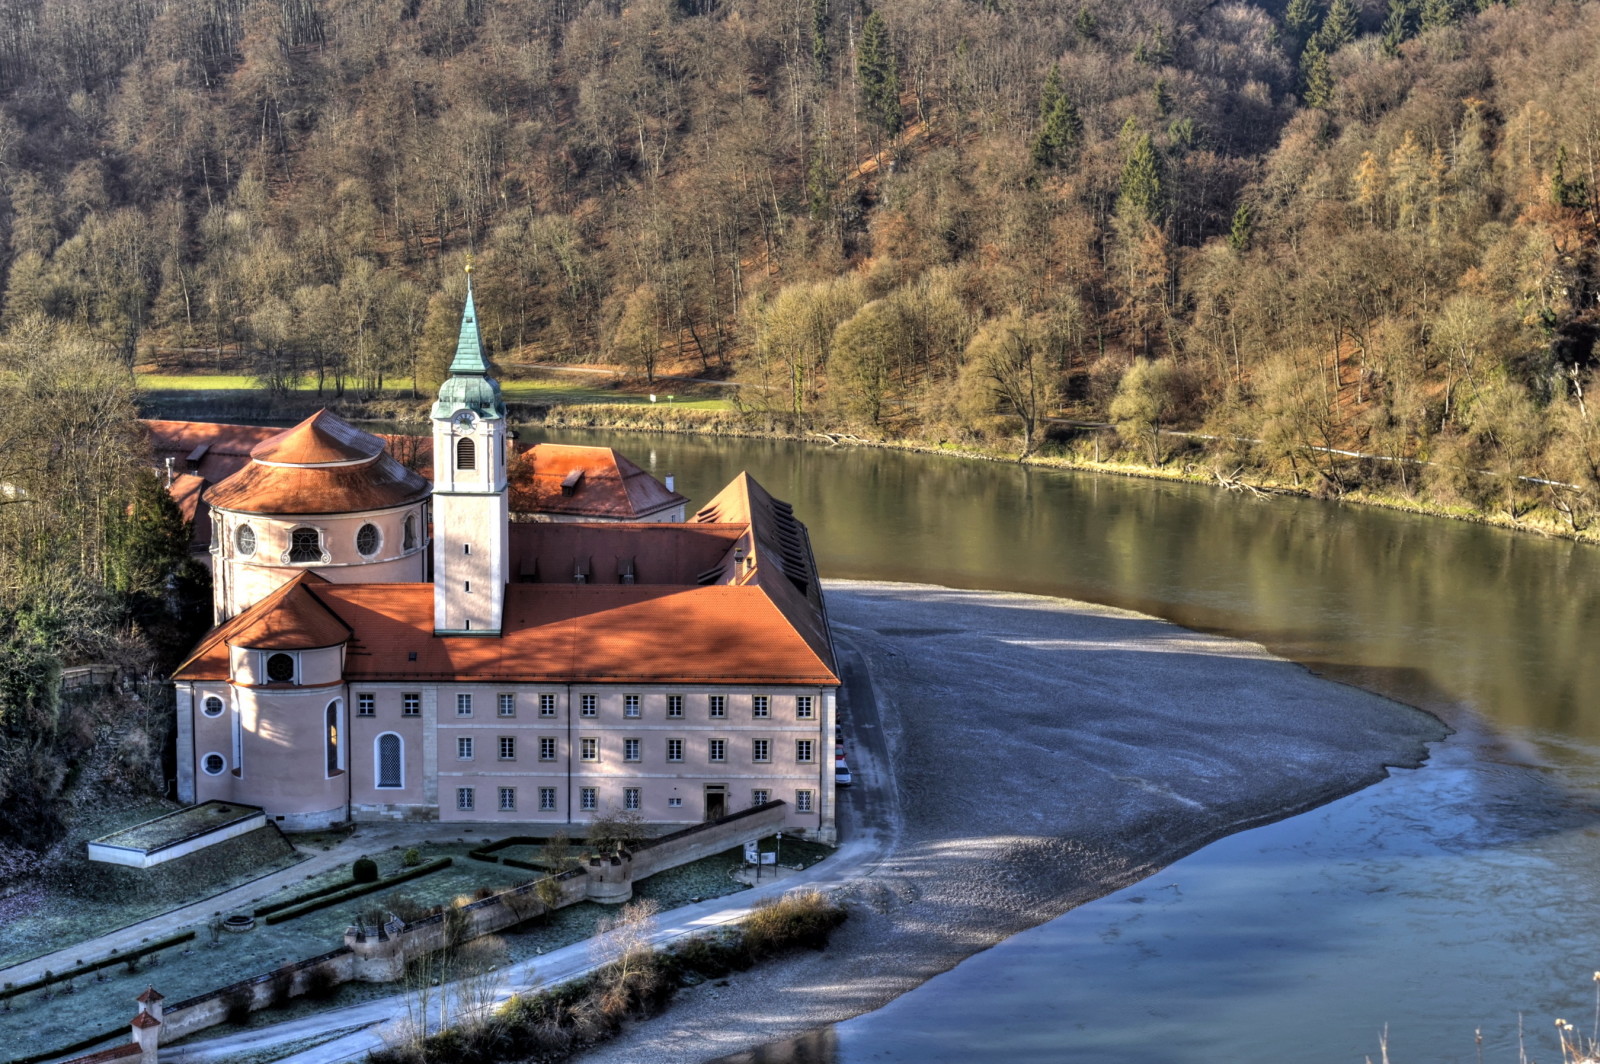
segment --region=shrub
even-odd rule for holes
[[[831,931],[846,919],[844,908],[817,889],[797,892],[760,902],[742,924],[744,946],[752,959],[760,959],[785,949],[799,947],[824,948]]]
[[[402,856],[402,865],[408,868],[418,866],[423,862],[418,848],[412,847],[405,850]]]
[[[378,880],[379,872],[376,862],[366,856],[356,860],[352,866],[352,877],[355,883],[373,883]]]

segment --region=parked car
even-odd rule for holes
[[[836,761],[844,760],[846,755],[843,746],[838,746],[836,749]]]
[[[835,776],[836,782],[836,786],[847,787],[851,785],[853,781],[852,774],[846,762],[842,759],[836,761]]]

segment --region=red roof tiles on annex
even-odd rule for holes
[[[345,674],[348,682],[411,679],[436,682],[671,683],[837,685],[834,673],[760,587],[636,585],[509,585],[506,590],[504,631],[498,636],[434,636],[432,584],[317,584],[305,586],[355,633],[346,655]],[[181,680],[226,680],[228,637],[216,632],[174,676]],[[265,600],[233,621],[240,621],[276,606]],[[288,637],[311,637],[286,631]]]

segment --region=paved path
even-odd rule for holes
[[[871,681],[859,653],[842,642],[839,647],[844,684],[840,714],[858,783],[849,790],[838,790],[841,845],[832,856],[802,872],[792,872],[740,893],[674,909],[660,915],[650,941],[658,945],[740,921],[758,901],[804,886],[830,890],[867,873],[892,851],[901,822],[884,731]],[[222,1064],[242,1056],[345,1031],[324,1044],[279,1058],[293,1064],[337,1064],[363,1060],[369,1051],[383,1047],[402,1033],[407,1019],[406,994],[398,994],[254,1030],[192,1040],[161,1050],[162,1064]],[[589,939],[509,967],[497,996],[497,1002],[534,985],[548,987],[582,976],[598,966]]]

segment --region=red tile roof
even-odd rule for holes
[[[753,683],[836,685],[830,656],[824,659],[759,587],[577,584],[553,585],[513,584],[506,589],[504,630],[500,637],[433,635],[433,587],[429,584],[307,584],[305,588],[353,630],[344,672],[349,681],[415,680],[444,682]],[[265,601],[213,632],[175,674],[178,680],[222,680],[227,678],[226,629],[236,622],[250,624],[257,613],[271,608]]]
[[[647,472],[611,448],[540,443],[523,452],[511,473],[511,509],[515,512],[538,512],[581,517],[644,520],[686,503],[685,497],[667,488]],[[570,480],[575,472],[582,476]]]
[[[580,519],[645,520],[687,501],[612,448],[543,443],[520,449],[507,474],[510,480],[510,507],[513,512],[548,512]],[[218,425],[212,423],[146,420],[157,465],[164,467],[170,457],[174,474],[194,474],[210,484],[219,484],[251,463],[251,452],[305,427],[306,422],[288,431],[271,426]],[[388,435],[371,437],[383,441],[389,455],[424,478],[432,478],[432,440],[430,436]],[[570,472],[581,469],[584,475],[570,496],[561,491],[561,483]],[[341,445],[331,442],[327,453],[308,445],[297,457],[284,457],[282,452],[269,461],[294,461],[311,454],[328,453]],[[205,522],[196,522],[197,541]]]
[[[203,501],[219,509],[258,514],[307,515],[359,512],[406,505],[425,499],[431,490],[427,481],[385,452],[383,440],[346,423],[325,410],[253,447],[249,464],[206,491]]]
[[[384,450],[384,439],[356,428],[324,409],[298,424],[256,445],[251,451],[252,461],[297,465],[345,464],[370,459]]]
[[[123,1045],[60,1062],[60,1064],[109,1064],[109,1062],[137,1057],[142,1054],[142,1050],[138,1043],[131,1041]]]
[[[152,1002],[164,1000],[164,995],[155,990],[152,984],[147,984],[147,989],[136,998],[136,1001],[143,1004],[148,1004]]]
[[[162,1025],[161,1021],[157,1019],[148,1012],[142,1010],[130,1021],[133,1026],[139,1028],[148,1028]]]
[[[312,570],[304,570],[247,610],[209,631],[173,675],[180,675],[193,664],[206,673],[185,678],[226,679],[228,674],[228,646],[256,649],[289,650],[326,648],[346,642],[352,635],[349,627],[310,590],[330,583]]]
[[[575,567],[584,570],[590,583],[620,584],[622,573],[631,569],[636,584],[698,584],[705,573],[723,568],[732,547],[746,529],[745,525],[631,524],[602,522],[521,522],[510,525],[510,562],[508,570],[511,581],[556,584],[573,584]]]

